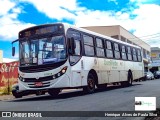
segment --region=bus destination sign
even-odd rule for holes
[[[20,32],[19,34],[19,38],[30,37],[35,35],[39,35],[48,33],[52,33],[60,31],[63,31],[62,27],[63,29],[62,25],[53,25],[51,26],[44,26],[34,27]]]

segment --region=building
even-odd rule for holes
[[[148,65],[150,61],[150,57],[151,49],[150,45],[146,43],[131,33],[121,26],[120,25],[116,25],[114,26],[96,26],[82,27],[85,29],[99,33],[104,35],[109,36],[116,39],[129,43],[140,46],[142,48],[143,52],[143,56],[144,70],[147,71],[148,71]]]
[[[4,62],[3,61],[3,52],[4,51],[0,50],[0,63]]]
[[[152,47],[151,50],[151,58],[150,71],[152,71],[152,72],[160,70],[160,48],[156,47]]]

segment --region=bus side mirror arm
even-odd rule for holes
[[[69,54],[74,55],[75,53],[76,44],[74,38],[72,37],[70,38],[68,38],[69,46]]]
[[[12,56],[15,56],[15,47],[12,46]]]
[[[17,40],[13,41],[12,44],[12,56],[15,56],[15,47],[13,47],[13,44],[19,40],[18,38]]]

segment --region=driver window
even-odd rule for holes
[[[75,44],[76,44],[75,53],[74,55],[70,55],[70,61],[71,65],[75,64],[80,58],[81,52],[81,40],[80,33],[77,31],[69,30],[67,33],[68,38],[74,38]]]
[[[75,55],[80,55],[80,41],[79,40],[75,40],[76,47],[75,50]]]
[[[72,30],[68,31],[68,37],[70,38],[74,38],[75,44],[76,44],[75,53],[74,55],[80,55],[81,53],[80,48],[81,48],[80,44],[82,44],[80,42],[81,38],[80,37],[80,33],[76,31],[70,31]]]

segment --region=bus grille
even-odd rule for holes
[[[53,76],[48,76],[46,77],[42,77],[38,79],[34,78],[24,78],[25,80],[25,82],[39,82],[46,81],[53,80]]]

